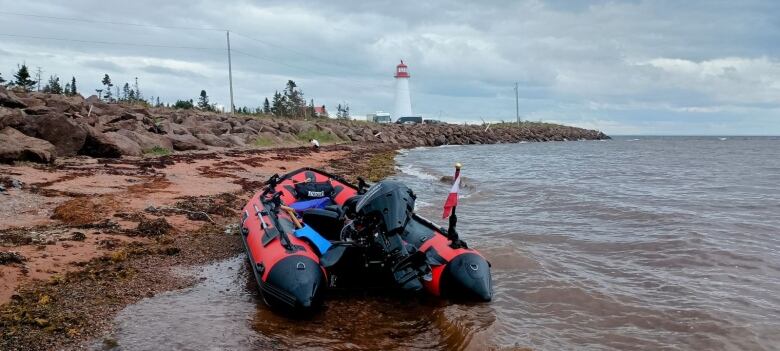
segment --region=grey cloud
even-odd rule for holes
[[[237,105],[256,106],[291,78],[299,82],[307,95],[328,106],[348,102],[357,114],[392,108],[393,68],[400,58],[408,60],[412,74],[412,100],[416,112],[463,120],[477,120],[480,116],[514,119],[514,82],[520,82],[522,115],[602,128],[607,132],[668,130],[664,114],[671,112],[689,134],[713,129],[700,122],[701,111],[716,111],[727,104],[733,122],[720,124],[754,131],[763,122],[772,133],[780,133],[776,112],[780,104],[780,45],[780,3],[771,0],[725,1],[579,1],[543,0],[477,2],[473,1],[410,1],[376,2],[341,0],[313,3],[305,1],[145,1],[116,3],[93,0],[23,2],[0,0],[3,11],[177,27],[231,28],[234,53],[233,58]],[[207,89],[213,101],[225,104],[228,98],[224,32],[127,26],[1,15],[0,33],[167,46],[193,47],[202,49],[151,47],[0,37],[0,62],[0,71],[8,77],[16,63],[24,61],[63,74],[77,73],[93,83],[103,71],[127,80],[138,74],[147,92],[171,100],[194,97],[200,89]],[[618,109],[591,109],[595,106],[622,106]],[[95,58],[91,60],[67,60],[75,56]]]

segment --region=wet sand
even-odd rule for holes
[[[171,273],[173,268],[207,263],[236,256],[242,252],[237,226],[238,210],[269,176],[306,166],[322,168],[354,178],[358,174],[369,174],[373,178],[381,177],[380,172],[392,171],[392,147],[334,146],[315,152],[307,148],[267,150],[239,150],[178,154],[153,158],[133,158],[111,159],[71,158],[62,160],[53,166],[29,165],[0,165],[0,179],[8,190],[0,196],[0,253],[19,253],[24,261],[0,263],[0,349],[34,349],[71,348],[106,331],[114,315],[126,305],[161,292],[193,285],[194,279]],[[21,188],[14,187],[14,180],[21,181]],[[377,166],[390,161],[390,167]]]

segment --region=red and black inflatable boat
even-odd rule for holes
[[[262,192],[255,194],[243,209],[241,230],[247,254],[264,301],[273,308],[295,314],[309,313],[322,304],[324,294],[328,288],[359,288],[363,286],[402,286],[408,290],[424,290],[435,296],[484,301],[492,300],[492,287],[489,263],[478,251],[468,248],[462,241],[446,236],[447,230],[413,213],[414,194],[403,186],[390,182],[374,184],[366,191],[349,183],[340,177],[313,168],[302,168],[281,176],[272,177]],[[355,207],[366,213],[372,208],[367,198],[371,196],[397,201],[389,206],[407,213],[408,218],[395,224],[397,235],[389,234],[380,240],[377,234],[360,237],[353,234],[373,226],[371,221],[382,222],[382,213],[387,214],[388,207],[381,208],[372,216],[356,214]],[[376,249],[364,249],[375,245],[357,245],[363,239],[379,244],[393,260],[374,260]],[[392,194],[402,194],[396,199],[391,199]],[[392,246],[393,239],[398,240],[398,245]]]

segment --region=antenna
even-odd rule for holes
[[[516,119],[518,126],[520,125],[519,110],[519,99],[518,88],[518,84],[519,83],[515,82],[514,90],[515,90],[516,110]]]

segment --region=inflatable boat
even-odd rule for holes
[[[378,287],[414,292],[424,291],[434,296],[475,301],[491,301],[492,287],[489,263],[480,253],[468,246],[449,231],[414,213],[415,194],[402,183],[391,181],[379,182],[370,186],[361,180],[357,187],[336,175],[310,168],[302,168],[281,176],[275,175],[268,180],[264,189],[253,196],[242,210],[241,231],[247,255],[263,299],[271,308],[294,314],[308,314],[319,307],[327,290]]]

